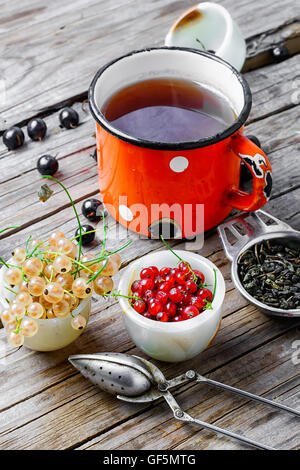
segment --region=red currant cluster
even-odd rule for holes
[[[177,322],[190,319],[198,315],[211,306],[213,295],[211,291],[204,286],[205,278],[202,272],[196,270],[192,270],[188,263],[181,261],[177,268],[164,267],[159,270],[154,265],[143,269],[140,273],[140,279],[133,282],[131,288],[133,295],[131,304],[135,311],[147,318],[162,322]]]

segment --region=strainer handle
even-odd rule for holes
[[[163,393],[163,395],[168,404],[172,410],[175,418],[180,421],[197,424],[202,427],[240,441],[244,443],[259,449],[270,450],[276,450],[271,447],[258,442],[244,436],[240,434],[237,434],[231,431],[192,417],[192,416],[182,410],[173,396],[170,392]]]
[[[258,210],[250,213],[245,213],[224,222],[218,228],[218,233],[221,239],[224,249],[227,258],[232,261],[246,243],[257,236],[268,233],[282,230],[296,232],[289,225],[270,214],[262,210]],[[272,226],[265,223],[262,217],[263,216],[272,221]],[[238,227],[242,228],[245,233],[243,235],[238,229]]]

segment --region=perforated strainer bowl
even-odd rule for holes
[[[205,349],[215,336],[220,326],[222,315],[222,306],[225,294],[225,282],[220,270],[209,260],[197,254],[180,249],[174,252],[190,264],[192,268],[203,272],[207,283],[213,291],[214,277],[214,269],[216,270],[217,284],[215,296],[212,305],[212,310],[207,310],[191,319],[176,323],[168,323],[158,322],[144,317],[136,312],[130,305],[128,300],[120,297],[119,301],[124,314],[124,323],[130,337],[137,346],[148,355],[156,359],[169,362],[178,362],[187,360],[195,356]],[[178,260],[170,250],[163,250],[145,256],[130,264],[120,280],[119,289],[121,294],[128,295],[133,281],[139,278],[140,271],[144,268],[153,265],[159,269],[165,266],[176,267]]]

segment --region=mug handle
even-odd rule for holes
[[[253,177],[253,190],[251,194],[235,188],[230,189],[226,196],[226,203],[232,207],[244,211],[255,211],[264,205],[268,200],[270,196],[272,187],[272,169],[267,157],[263,151],[248,138],[241,134],[235,134],[231,140],[231,146],[233,151],[248,167]]]

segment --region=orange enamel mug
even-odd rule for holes
[[[89,101],[91,112],[96,121],[97,153],[100,189],[105,207],[117,221],[129,229],[147,236],[158,236],[165,226],[171,226],[170,233],[176,238],[191,237],[215,227],[228,215],[232,208],[244,211],[255,211],[266,203],[270,195],[272,184],[272,172],[270,164],[264,152],[250,140],[243,135],[243,126],[250,112],[252,101],[250,89],[244,77],[229,64],[213,54],[192,49],[159,47],[135,51],[114,60],[104,66],[96,73],[89,90]],[[175,143],[148,141],[124,133],[113,126],[105,117],[101,110],[108,98],[124,87],[142,80],[162,77],[187,79],[210,87],[223,95],[229,102],[237,117],[231,125],[219,134],[196,141]],[[245,163],[251,172],[253,179],[253,188],[250,194],[239,189],[241,160]]]

